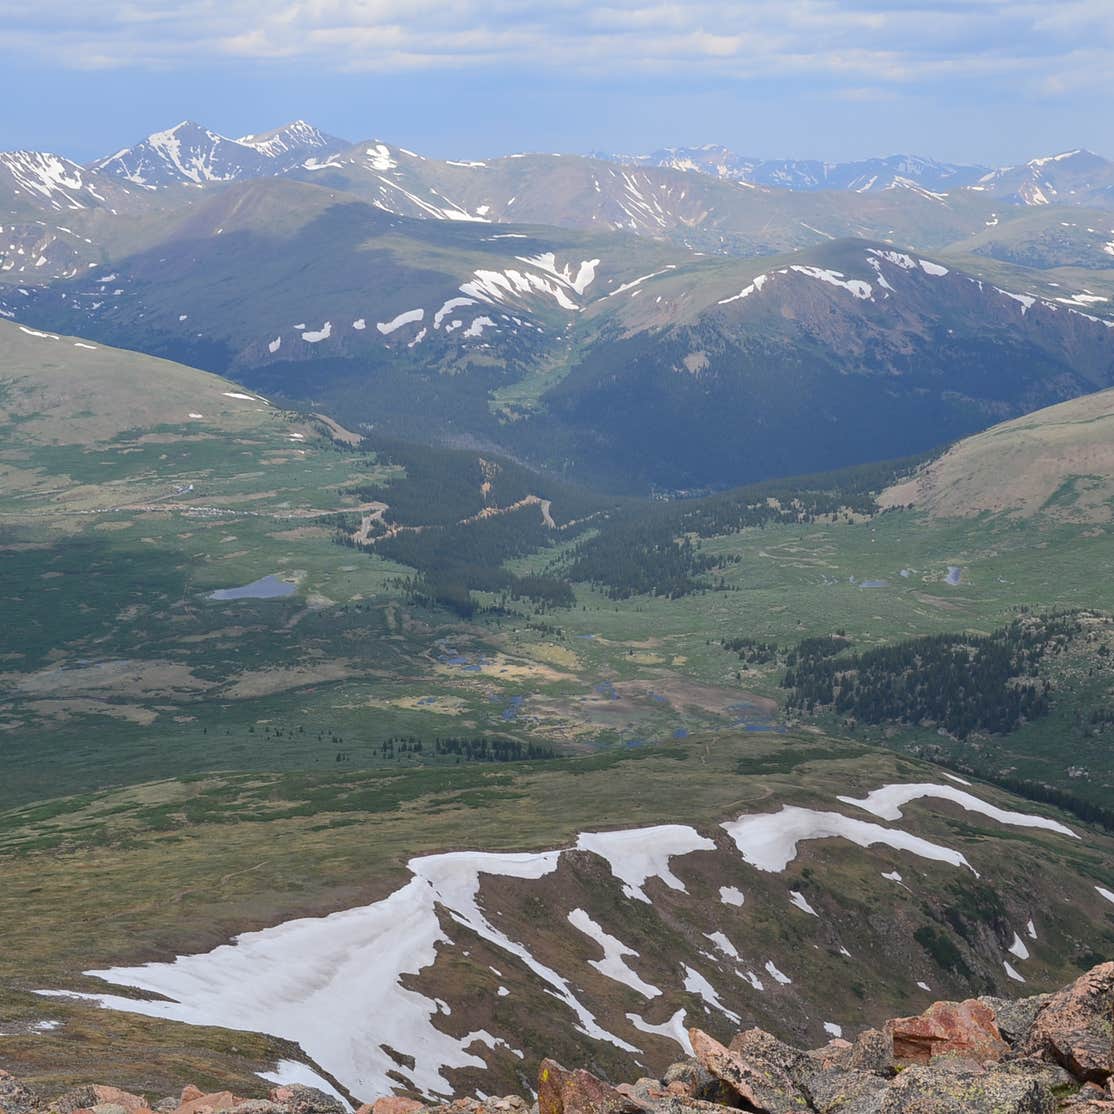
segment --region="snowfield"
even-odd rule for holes
[[[640,953],[584,908],[549,912],[598,946],[602,957],[567,962],[564,973],[551,968],[500,924],[500,911],[488,907],[481,893],[484,878],[516,879],[526,886],[551,878],[571,856],[595,855],[604,862],[625,899],[650,905],[669,895],[689,892],[673,860],[731,852],[688,825],[672,824],[580,834],[570,848],[536,852],[452,852],[411,858],[408,881],[379,902],[325,916],[297,919],[245,934],[210,951],[163,962],[86,972],[112,986],[133,988],[159,997],[43,990],[45,996],[78,996],[108,1008],[198,1025],[267,1033],[298,1044],[309,1062],[285,1061],[271,1077],[296,1082],[326,1072],[360,1099],[392,1093],[400,1066],[386,1048],[416,1061],[405,1073],[414,1089],[430,1097],[453,1094],[452,1070],[485,1067],[483,1049],[507,1049],[521,1058],[522,1052],[486,1030],[466,1031],[446,1002],[415,990],[415,977],[438,964],[439,957],[457,947],[448,932],[455,924],[507,958],[506,975],[492,967],[502,998],[516,992],[502,985],[512,977],[533,979],[583,1036],[638,1055],[638,1033],[662,1036],[689,1050],[686,1022],[701,1024],[700,1014],[687,1020],[682,1008],[664,1022],[649,1022],[639,1013],[626,1013],[626,1035],[608,1030],[581,988],[586,966],[649,1001],[686,991],[735,1024],[741,1021],[706,974],[678,960],[670,982],[647,983],[630,965]],[[833,812],[785,804],[778,812],[745,814],[720,825],[752,870],[778,873],[794,861],[804,840],[841,839],[865,848],[877,845],[975,873],[963,853],[894,828]],[[886,785],[861,799],[839,798],[848,804],[894,820],[908,801],[937,796],[999,820],[1075,837],[1068,829],[1044,818],[1002,811],[950,785]],[[704,932],[718,954],[700,952],[722,979],[724,971],[748,992],[776,993],[794,981],[769,958],[763,968],[776,985],[767,989],[723,931]],[[738,941],[742,890],[724,885],[707,909],[720,915]],[[789,890],[789,900],[804,913],[819,916],[799,890]],[[1019,962],[1029,957],[1028,948],[1017,934],[1008,952]],[[1101,897],[1114,902],[1114,892],[1095,886]],[[1006,977],[1023,977],[1005,960]]]

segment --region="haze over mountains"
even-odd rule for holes
[[[22,153],[0,156],[7,222],[0,247],[0,314],[195,364],[288,397],[338,405],[420,437],[475,437],[567,475],[626,488],[716,486],[926,449],[1000,419],[1114,383],[1106,332],[1114,248],[1111,216],[1081,206],[1108,203],[1111,164],[1080,151],[994,172],[905,158],[832,166],[738,160],[721,148],[661,153],[633,164],[577,156],[515,155],[484,162],[435,161],[376,140],[352,145],[301,122],[234,140],[186,122],[82,168],[56,156]],[[666,435],[678,445],[667,466],[632,463]],[[815,400],[810,431],[802,435],[797,400],[803,390]],[[745,444],[728,435],[742,413],[756,418]],[[370,373],[381,379],[372,407],[360,383]],[[978,379],[964,371],[977,352]],[[747,259],[778,256],[760,269]]]
[[[179,1086],[184,1071],[254,1095],[259,1076],[311,1079],[360,1100],[398,1089],[423,1098],[527,1086],[542,1051],[619,1078],[675,1059],[696,1023],[721,1034],[757,1022],[809,1042],[920,1009],[937,994],[1006,996],[1052,987],[1114,953],[1111,732],[1114,728],[1114,457],[1114,164],[1079,150],[1000,170],[903,156],[837,164],[740,158],[723,148],[677,148],[642,156],[519,154],[477,161],[435,160],[375,138],[352,144],[302,122],[235,140],[186,122],[84,166],[36,151],[0,154],[0,745],[7,801],[0,811],[2,1037],[26,1075]]]

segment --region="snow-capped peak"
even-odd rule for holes
[[[298,119],[281,127],[265,132],[247,135],[237,138],[237,142],[256,150],[270,158],[276,158],[292,152],[304,153],[324,149],[340,142],[326,135],[315,126],[302,119]]]
[[[223,136],[187,119],[166,130],[153,133],[139,143],[92,164],[92,169],[107,172],[147,188],[152,188],[189,182],[194,184],[245,179],[282,173],[303,161],[311,153],[331,152],[345,147],[344,141],[331,138],[301,119],[272,131],[234,139]]]
[[[21,193],[35,201],[45,200],[54,210],[81,209],[104,200],[82,166],[54,153],[21,150],[9,152],[0,152],[0,177],[9,177],[17,195]]]

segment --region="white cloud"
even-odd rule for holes
[[[0,0],[6,47],[73,68],[113,68],[193,65],[215,61],[301,62],[357,72],[502,66],[576,74],[673,73],[732,78],[812,78],[857,90],[1010,77],[1041,96],[1104,86],[1114,73],[1114,5],[1108,0],[819,0],[546,0],[267,0],[147,0],[93,5],[84,0]]]

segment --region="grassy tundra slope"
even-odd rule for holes
[[[741,1021],[821,1038],[824,1021],[854,1032],[890,1013],[909,1013],[934,997],[984,991],[1009,994],[1023,977],[1029,990],[1055,984],[1114,948],[1109,904],[1094,887],[1110,887],[1111,838],[986,786],[958,786],[924,763],[814,734],[760,736],[739,733],[541,764],[349,773],[220,776],[154,783],[0,813],[5,884],[0,903],[11,943],[0,963],[0,990],[13,1035],[4,1041],[10,1068],[56,1084],[87,1076],[93,1064],[126,1086],[168,1091],[205,1064],[203,1079],[252,1093],[251,1073],[280,1057],[307,1058],[364,1099],[389,1080],[431,1088],[503,1089],[531,1075],[543,1051],[617,1073],[636,1060],[655,1067],[677,1057],[676,1028],[685,1021],[725,1034]],[[691,824],[690,848],[648,865],[596,840],[535,877],[509,877],[494,859],[479,881],[481,914],[460,903],[458,885],[446,884],[439,900],[464,918],[440,917],[442,943],[424,955],[426,924],[397,899],[387,923],[368,920],[356,941],[338,920],[317,925],[313,946],[270,967],[248,964],[227,985],[218,967],[199,986],[172,991],[203,1027],[104,1010],[87,1001],[37,997],[36,988],[113,994],[128,975],[87,979],[80,972],[209,951],[236,932],[379,901],[405,884],[411,856],[446,850],[536,851],[573,846],[580,831]],[[740,834],[738,847],[720,823],[742,816],[800,820],[793,850],[772,851],[781,841]],[[904,819],[865,810],[869,793],[890,782],[936,788],[904,808]],[[393,968],[403,936],[422,969],[401,977],[407,993],[396,1001]],[[575,1028],[572,1001],[637,1053]],[[620,966],[601,961],[600,931],[632,950]],[[214,1029],[234,1019],[288,1041]],[[365,978],[397,1009],[369,1011]],[[325,1015],[338,1021],[348,1040],[321,1042]],[[44,1020],[62,1023],[46,1035],[32,1030]],[[985,805],[1003,807],[1015,816],[987,815]]]

